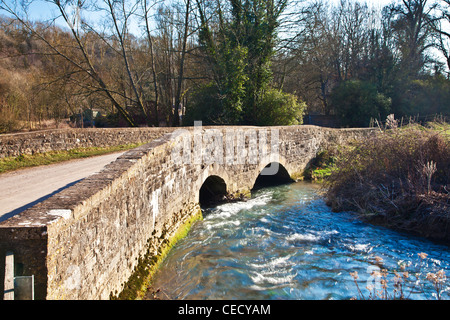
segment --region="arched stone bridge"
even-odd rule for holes
[[[180,226],[200,210],[200,202],[205,203],[214,198],[247,196],[258,183],[294,180],[301,178],[309,162],[328,144],[341,144],[349,140],[371,134],[372,130],[358,129],[328,129],[309,126],[263,128],[249,127],[228,127],[188,128],[169,133],[148,144],[128,152],[96,174],[91,176],[20,214],[0,223],[0,288],[2,292],[5,275],[5,254],[13,251],[16,274],[34,275],[36,299],[106,299],[121,292],[142,257],[148,253],[156,255],[162,243],[170,238]],[[269,174],[260,176],[261,172]]]

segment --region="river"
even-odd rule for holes
[[[401,278],[405,297],[419,300],[436,299],[435,291],[430,281],[425,280],[426,274],[440,271],[450,278],[450,247],[420,238],[361,222],[349,213],[333,213],[320,196],[316,185],[304,182],[258,190],[246,201],[224,204],[204,211],[204,220],[196,223],[188,235],[173,248],[154,277],[152,288],[158,299],[188,299],[192,300],[213,299],[267,300],[280,299],[286,300],[361,299],[358,287],[366,300],[374,292],[383,291],[383,283],[374,271],[386,270],[387,291],[392,298],[395,281]],[[442,282],[441,298],[449,299],[450,279]],[[357,286],[351,273],[357,271]],[[420,253],[427,253],[426,259],[418,257]],[[395,280],[395,271],[403,273]],[[149,292],[147,298],[154,296]]]

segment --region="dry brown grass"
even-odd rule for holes
[[[412,260],[407,263],[403,261],[398,263],[399,269],[392,272],[388,271],[383,264],[383,258],[375,256],[374,268],[371,274],[370,281],[367,281],[365,289],[360,287],[359,274],[355,271],[349,273],[353,279],[358,292],[358,296],[352,299],[369,300],[409,300],[417,297],[417,293],[421,295],[421,299],[434,300],[444,300],[448,299],[448,287],[446,281],[447,279],[444,268],[434,272],[423,273],[422,268],[428,264],[427,258],[428,254],[422,252],[417,254],[420,261],[412,263]]]
[[[326,182],[327,192],[326,197],[329,205],[336,211],[346,210],[360,212],[363,217],[387,226],[417,233],[421,235],[450,243],[450,139],[446,133],[450,125],[443,124],[444,131],[416,125],[409,125],[403,128],[396,128],[388,130],[380,130],[379,134],[357,144],[343,149],[339,153],[335,167]]]

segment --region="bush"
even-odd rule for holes
[[[281,90],[273,89],[269,89],[264,95],[261,102],[258,107],[258,115],[255,115],[257,121],[256,125],[266,126],[289,125],[298,125],[303,123],[303,117],[306,107],[306,103],[298,101],[297,97],[291,94],[282,92]]]
[[[411,83],[411,88],[404,102],[406,104],[405,108],[410,110],[410,114],[430,115],[439,114],[450,116],[450,81],[441,75],[435,75],[437,76],[427,78],[422,80],[416,80]]]
[[[357,80],[352,81],[347,81],[336,87],[331,94],[331,102],[337,114],[341,121],[342,125],[350,127],[365,127],[369,126],[371,118],[383,119],[389,114],[391,105],[391,99],[378,92],[375,86],[370,83]]]
[[[193,93],[191,94],[189,103],[186,108],[186,112],[183,121],[183,125],[188,126],[194,125],[194,121],[203,121],[203,125],[215,125],[225,121],[223,112],[222,111],[222,102],[218,93],[217,87],[212,83],[210,83],[201,87]]]
[[[186,113],[182,125],[189,126],[193,125],[194,121],[203,121],[204,125],[232,124],[255,125],[265,126],[288,125],[297,125],[303,123],[303,115],[307,105],[303,102],[299,102],[296,96],[274,89],[270,89],[264,92],[260,102],[257,106],[257,114],[251,114],[247,116],[248,122],[242,121],[242,114],[251,112],[243,105],[243,109],[240,113],[238,108],[232,108],[227,105],[226,98],[220,95],[217,88],[214,84],[209,84],[202,87],[191,95],[191,100],[186,109]]]
[[[389,226],[419,233],[423,235],[450,241],[450,232],[445,228],[450,221],[450,196],[448,187],[450,183],[450,140],[447,135],[442,132],[415,125],[404,128],[385,131],[355,145],[341,150],[337,157],[334,169],[326,181],[327,192],[326,197],[329,205],[336,211],[347,210],[360,212],[366,217]]]
[[[327,149],[319,152],[315,159],[311,162],[305,172],[305,179],[317,182],[321,182],[330,176],[335,165],[336,157],[336,150]]]

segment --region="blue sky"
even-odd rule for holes
[[[55,6],[45,1],[34,1],[30,6],[30,17],[34,19],[42,19],[44,20],[53,17],[52,10],[55,14]],[[395,1],[400,1],[398,0],[357,0],[360,2],[365,2],[370,5],[377,7],[382,7]],[[330,0],[330,3],[337,3],[341,0]],[[12,1],[7,0],[6,3],[11,3]]]
[[[51,19],[60,15],[60,14],[57,8],[51,1],[41,0],[25,0],[25,2],[31,2],[28,12],[28,17],[32,20],[46,20]],[[402,1],[400,0],[354,0],[360,2],[369,4],[370,6],[374,6],[381,9],[382,7],[395,1]],[[137,34],[141,33],[140,32],[136,23],[131,31]],[[0,0],[0,5],[3,1],[10,5],[15,1],[13,0]],[[340,0],[327,0],[331,4],[338,4]],[[84,18],[88,17],[88,13],[83,9],[82,14]],[[60,20],[57,20],[57,23],[65,27],[66,26],[64,22]],[[172,0],[164,0],[169,2]],[[21,0],[17,2],[24,1]],[[0,9],[0,14],[2,13]],[[308,1],[310,0],[303,0]]]
[[[56,6],[44,0],[37,0],[33,1],[29,8],[30,9],[29,14],[30,19],[46,20],[59,15],[59,13],[56,9]],[[370,6],[373,6],[380,9],[386,5],[390,4],[394,2],[400,3],[403,0],[355,0],[362,3],[366,3]],[[341,0],[329,0],[330,4],[337,4]],[[12,3],[14,1],[10,0],[0,0],[0,4],[4,1],[8,4]],[[435,52],[436,50],[432,51],[437,55],[440,56],[440,52]],[[2,13],[0,10],[0,14]],[[165,1],[171,1],[167,0]]]

